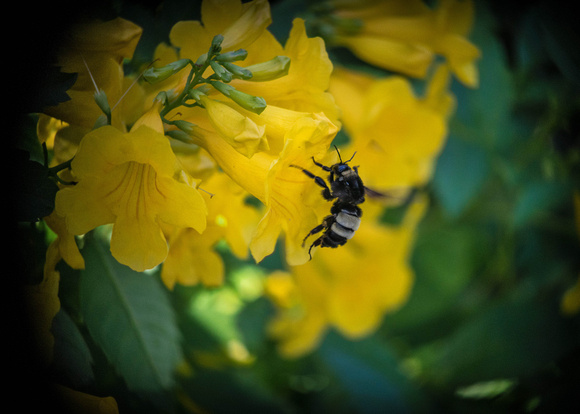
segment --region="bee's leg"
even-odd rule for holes
[[[308,253],[309,253],[310,261],[312,258],[311,251],[313,247],[315,247],[321,245],[322,241],[324,237],[323,235],[316,240],[314,241],[310,247]]]
[[[326,223],[327,222],[323,222],[323,223],[319,225],[312,229],[304,239],[302,245],[304,248],[306,240],[310,237],[310,236],[315,234],[318,233],[326,228],[327,228]]]
[[[315,183],[324,189],[322,193],[323,197],[327,200],[331,200],[335,197],[332,197],[330,190],[327,184],[324,180],[324,179],[320,177],[315,175],[309,171],[303,168],[293,164],[289,166],[300,169],[302,172],[310,178],[314,179]]]
[[[331,172],[331,168],[320,163],[315,160],[313,156],[312,159],[315,165],[319,166],[319,167],[328,172]]]

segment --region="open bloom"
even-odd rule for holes
[[[286,258],[290,264],[303,263],[308,260],[308,253],[301,245],[304,235],[317,223],[316,206],[308,202],[314,193],[319,196],[318,190],[311,185],[311,181],[300,171],[290,165],[309,165],[312,158],[322,159],[337,131],[337,127],[322,115],[317,117],[300,116],[287,132],[284,141],[284,147],[280,153],[275,155],[264,152],[257,153],[251,158],[247,158],[222,140],[217,139],[210,133],[198,127],[193,137],[194,141],[208,151],[225,173],[242,188],[262,202],[265,206],[265,213],[252,237],[250,249],[255,260],[259,261],[273,252],[280,233],[284,231],[286,238]]]
[[[118,261],[140,271],[154,267],[165,259],[168,249],[166,240],[162,232],[162,226],[190,227],[200,232],[204,230],[207,210],[201,195],[184,177],[167,139],[159,129],[161,125],[160,119],[158,124],[138,122],[128,133],[124,133],[111,126],[106,126],[96,129],[84,137],[72,165],[72,171],[78,183],[58,191],[56,199],[56,213],[66,218],[66,226],[71,234],[83,234],[101,225],[113,223],[111,252]]]
[[[123,71],[123,64],[124,60],[132,57],[143,30],[133,23],[121,18],[117,18],[106,21],[95,21],[74,26],[69,37],[69,41],[64,43],[60,49],[56,63],[64,73],[77,73],[76,83],[66,92],[71,99],[56,106],[45,108],[44,113],[72,125],[91,130],[102,113],[95,101],[94,95],[97,88],[105,92],[111,107],[115,105],[126,91],[128,87]],[[120,124],[125,117],[124,113],[125,105],[119,105],[114,113],[113,120]],[[129,122],[135,122],[133,117]]]
[[[347,47],[360,58],[376,66],[414,77],[424,77],[437,54],[445,57],[453,72],[462,83],[474,87],[478,85],[478,72],[475,63],[480,56],[480,52],[467,38],[473,19],[473,2],[466,0],[439,0],[434,8],[429,7],[421,0],[392,0],[388,1],[376,0],[357,1],[347,0],[334,0],[337,16],[347,19],[354,19],[361,23],[361,29],[353,33],[338,34],[334,41],[338,44]]]
[[[357,152],[355,161],[361,165],[360,174],[367,186],[380,191],[388,191],[394,188],[421,186],[431,177],[433,165],[444,144],[447,132],[447,119],[453,108],[454,101],[447,88],[448,72],[444,65],[435,72],[424,97],[417,97],[413,91],[409,81],[399,76],[377,79],[368,75],[355,72],[345,69],[336,69],[333,74],[330,89],[342,110],[344,127],[351,139],[349,146],[342,150],[348,153]]]
[[[208,207],[207,226],[202,235],[191,228],[175,228],[167,235],[170,245],[169,253],[162,267],[161,277],[167,287],[171,289],[177,283],[184,285],[193,285],[200,282],[207,286],[218,286],[222,284],[224,277],[224,265],[221,256],[216,252],[215,247],[218,242],[224,239],[232,253],[243,260],[248,257],[248,247],[254,230],[260,218],[260,213],[258,209],[246,203],[247,193],[235,183],[224,173],[217,172],[204,182],[204,189],[213,192],[211,196],[206,193],[202,193]]]
[[[425,203],[421,200],[411,206],[404,222],[400,227],[385,227],[365,220],[355,237],[342,247],[340,253],[330,249],[320,250],[314,259],[303,265],[292,267],[290,272],[275,272],[268,276],[266,283],[266,292],[279,311],[269,326],[270,333],[278,342],[280,352],[285,356],[296,357],[312,351],[319,343],[328,329],[333,327],[349,338],[360,338],[374,331],[380,324],[385,314],[399,308],[407,300],[413,281],[413,272],[409,264],[409,257],[413,243],[415,228],[423,214]]]

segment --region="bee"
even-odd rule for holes
[[[365,187],[359,175],[357,166],[350,167],[348,163],[353,159],[356,152],[347,161],[343,161],[337,147],[335,146],[340,162],[329,167],[318,162],[312,157],[314,164],[329,173],[328,185],[324,179],[301,167],[293,164],[289,166],[299,169],[319,186],[323,188],[321,196],[328,201],[334,201],[329,215],[324,218],[322,223],[311,230],[304,239],[302,244],[303,248],[308,238],[324,230],[323,234],[312,243],[308,252],[312,260],[311,249],[317,246],[335,248],[343,245],[354,236],[355,231],[360,227],[362,211],[359,205],[365,201],[365,193],[379,194]]]

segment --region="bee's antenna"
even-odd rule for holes
[[[340,153],[336,145],[334,145],[335,148],[339,157],[340,163],[343,163],[341,157]]]
[[[349,160],[344,163],[346,163],[350,162],[354,157],[356,155],[356,151],[355,151]]]

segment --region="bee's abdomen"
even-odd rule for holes
[[[336,234],[347,239],[353,238],[355,231],[359,228],[361,219],[359,217],[343,210],[339,213],[336,216],[335,222],[331,226],[330,230]]]

